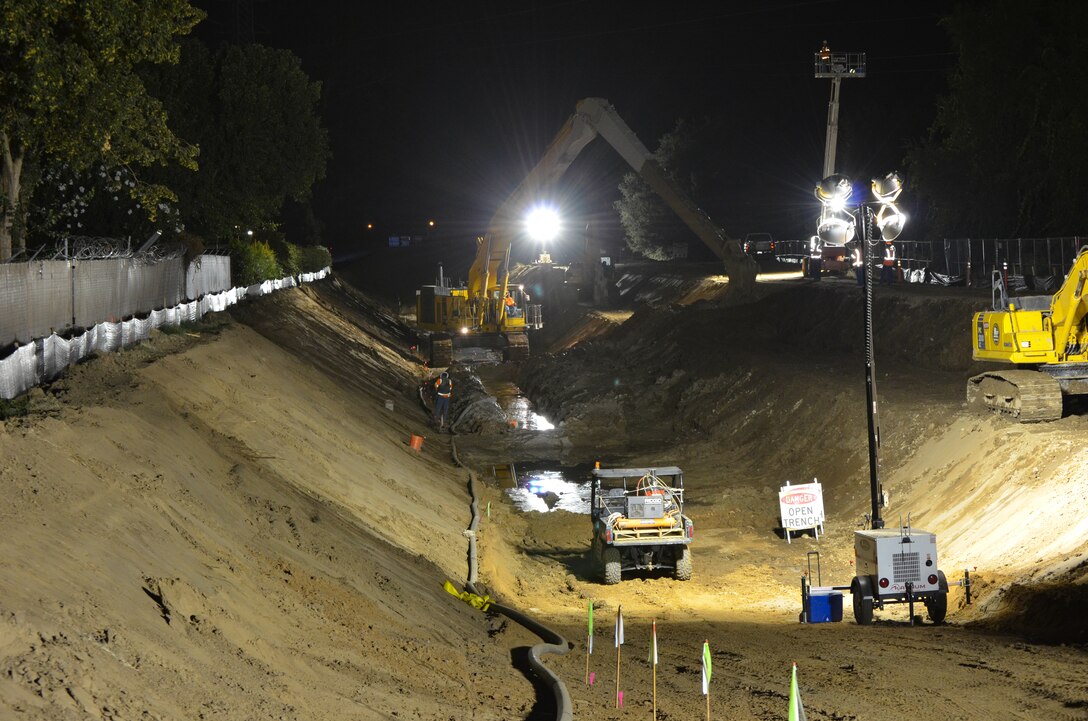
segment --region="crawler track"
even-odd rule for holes
[[[967,398],[969,405],[988,408],[1014,417],[1021,423],[1054,421],[1061,418],[1063,406],[1061,388],[1057,380],[1039,371],[1023,370],[1012,370],[1000,372],[987,372],[973,377],[968,381]]]

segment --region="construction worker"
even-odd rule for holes
[[[860,243],[854,243],[852,251],[852,265],[854,269],[856,280],[858,286],[863,286],[865,282],[865,273],[863,249]]]
[[[894,244],[891,240],[884,240],[884,254],[882,264],[880,283],[882,285],[886,284],[890,285],[895,282],[896,252]]]
[[[518,314],[518,310],[514,299],[509,291],[506,291],[504,301],[506,309],[506,315],[509,317],[516,317]]]
[[[810,237],[810,246],[809,269],[813,281],[820,281],[822,269],[823,245],[819,236],[815,235]]]
[[[440,432],[445,428],[448,420],[449,407],[453,384],[448,372],[442,372],[439,378],[435,380],[434,385],[436,391],[436,395],[434,409],[434,421],[438,427]]]

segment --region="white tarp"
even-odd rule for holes
[[[66,339],[54,333],[18,347],[8,356],[0,360],[0,399],[11,400],[41,383],[58,377],[70,366],[94,353],[114,352],[121,348],[148,339],[153,328],[196,322],[208,313],[221,311],[251,295],[264,295],[278,289],[294,287],[299,284],[293,276],[245,288],[234,288],[218,293],[206,295],[201,299],[150,312],[147,318],[134,318],[124,321],[107,321],[95,324],[79,335]],[[327,268],[319,272],[304,275],[303,283],[325,278],[331,272]]]

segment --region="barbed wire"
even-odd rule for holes
[[[73,260],[120,259],[127,258],[142,263],[153,264],[181,257],[185,252],[184,246],[176,243],[154,242],[141,252],[138,247],[134,249],[131,240],[96,236],[68,236],[63,245],[59,244],[51,255],[55,259],[63,258]]]

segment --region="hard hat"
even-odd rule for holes
[[[440,377],[444,379],[449,377],[449,376],[448,372],[442,372]]]

